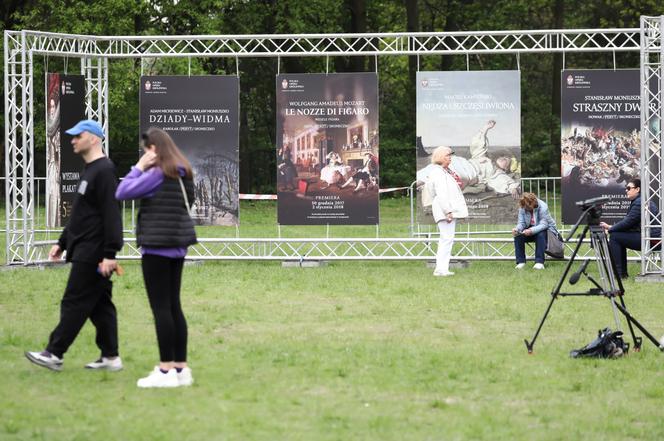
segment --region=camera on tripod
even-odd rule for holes
[[[640,350],[643,339],[635,334],[634,327],[638,328],[655,346],[664,352],[664,344],[662,344],[628,312],[623,296],[625,291],[620,278],[616,276],[614,266],[611,258],[606,231],[600,225],[603,204],[610,201],[610,197],[602,196],[575,202],[582,211],[581,215],[569,233],[567,241],[571,240],[579,226],[584,224],[582,232],[576,240],[576,245],[561,277],[551,294],[551,300],[531,341],[524,340],[528,353],[532,353],[535,342],[556,298],[571,296],[603,296],[610,300],[617,330],[621,332],[618,314],[621,313],[626,318],[630,333],[634,343],[634,350]],[[575,286],[583,274],[594,286],[584,292],[560,292],[563,284],[569,274],[586,235],[590,235],[590,247],[594,252],[598,270],[598,276],[591,275],[586,271],[591,259],[584,260],[579,270],[570,277],[569,284]]]
[[[577,201],[575,204],[583,210],[585,216],[587,212],[586,222],[590,225],[598,225],[602,214],[602,204],[608,202],[612,199],[606,196],[597,197],[588,199],[581,201]],[[579,221],[583,220],[583,214]]]

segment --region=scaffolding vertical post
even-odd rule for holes
[[[641,126],[641,261],[641,276],[664,277],[663,250],[654,237],[654,229],[661,228],[664,198],[662,182],[664,140],[662,134],[662,120],[664,116],[664,93],[662,81],[664,77],[664,16],[654,17],[642,16],[640,32]]]

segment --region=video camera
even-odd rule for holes
[[[590,225],[598,225],[602,214],[602,204],[609,202],[612,198],[605,196],[596,197],[588,199],[581,201],[577,201],[575,204],[583,210],[584,214],[587,212],[587,223]],[[581,221],[584,215],[578,220]]]

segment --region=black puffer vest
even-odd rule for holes
[[[136,235],[138,245],[151,248],[175,248],[186,247],[197,242],[193,221],[190,216],[185,206],[185,202],[179,181],[173,178],[165,177],[162,184],[153,197],[141,199],[138,217]],[[193,203],[195,197],[193,184],[190,179],[182,178],[186,190],[189,203]]]

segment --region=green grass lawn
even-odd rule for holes
[[[189,324],[190,344],[189,360],[195,376],[194,387],[171,390],[139,390],[135,383],[158,362],[156,339],[138,262],[125,262],[126,275],[115,279],[114,298],[118,309],[121,352],[126,369],[118,373],[88,372],[82,366],[98,356],[92,325],[88,324],[65,357],[65,368],[60,374],[32,365],[23,357],[24,350],[42,350],[58,318],[60,301],[68,273],[68,267],[0,269],[0,354],[5,378],[0,383],[0,440],[385,440],[664,440],[664,423],[661,419],[664,392],[663,355],[648,341],[643,351],[618,360],[571,360],[568,353],[592,340],[599,328],[614,326],[609,301],[601,298],[569,298],[556,301],[532,355],[527,354],[523,339],[530,339],[550,298],[549,294],[563,270],[563,263],[548,263],[545,271],[514,271],[512,262],[474,262],[451,278],[434,278],[422,262],[334,262],[319,268],[282,268],[279,262],[209,262],[186,265],[182,298]],[[198,236],[277,237],[376,237],[376,227],[277,227],[275,202],[242,202],[241,228],[199,227]],[[629,309],[658,337],[664,333],[661,285],[629,281],[625,282]],[[381,199],[380,237],[408,237],[408,199]],[[640,270],[635,262],[629,272],[636,275]]]
[[[282,268],[278,262],[209,262],[189,265],[185,268],[183,301],[191,335],[189,359],[196,381],[193,387],[170,390],[139,390],[134,383],[154,366],[158,356],[153,324],[137,262],[127,262],[125,276],[115,279],[114,298],[118,308],[121,351],[126,370],[116,373],[88,372],[81,367],[98,356],[92,326],[88,323],[66,356],[61,374],[31,365],[22,351],[42,349],[58,317],[58,306],[69,268],[0,270],[0,352],[4,376],[0,384],[0,440],[283,440],[663,440],[664,356],[647,341],[643,351],[618,360],[572,360],[567,352],[592,340],[599,328],[613,325],[609,301],[599,298],[570,298],[557,300],[532,355],[528,355],[522,339],[531,338],[563,266],[552,262],[543,272],[513,270],[512,263],[474,262],[451,278],[434,278],[422,262],[335,262],[320,268]],[[626,282],[628,307],[657,337],[664,333],[661,285]]]

